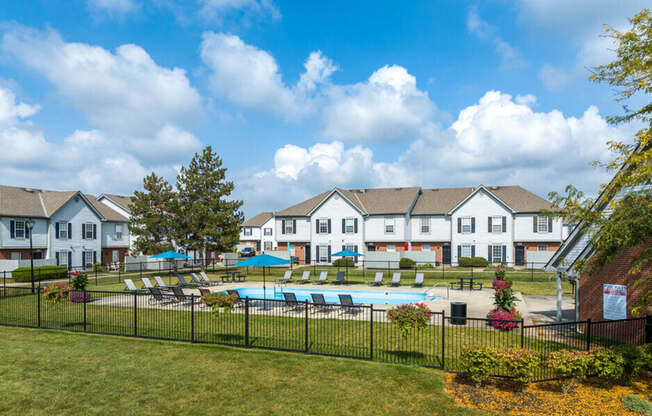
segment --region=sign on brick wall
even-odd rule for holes
[[[615,320],[628,318],[626,309],[627,305],[626,298],[627,300],[627,288],[625,285],[605,284],[603,286],[603,315],[604,319]]]

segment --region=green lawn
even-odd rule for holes
[[[457,407],[445,392],[440,371],[418,367],[393,365],[356,360],[232,348],[59,332],[0,327],[0,346],[3,352],[0,368],[2,380],[0,384],[0,414],[112,414],[137,415],[182,414],[205,415],[223,414],[262,415],[401,415],[410,414],[435,415],[478,415],[483,413]]]

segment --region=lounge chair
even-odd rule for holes
[[[394,272],[393,275],[391,283],[392,286],[398,286],[400,285],[401,273],[399,272]]]
[[[277,279],[276,282],[276,283],[280,283],[282,284],[287,282],[291,280],[292,272],[291,270],[286,270],[283,277],[281,279]]]
[[[151,282],[149,278],[145,277],[144,277],[140,279],[143,282],[144,286],[146,289],[155,288],[155,287]]]
[[[347,295],[339,294],[338,296],[340,301],[341,309],[341,313],[358,314],[360,311],[359,305],[353,303],[351,295]]]
[[[314,309],[313,313],[314,313],[320,310],[323,311],[331,310],[334,305],[326,302],[323,294],[319,294],[311,293],[312,303],[312,305]]]
[[[424,273],[416,273],[415,276],[415,280],[413,286],[418,287],[419,287],[423,286],[424,280]]]
[[[189,296],[184,293],[182,288],[177,286],[173,286],[175,287],[172,287],[172,292],[176,301],[180,303],[186,302],[190,302],[191,300],[191,296]]]
[[[300,280],[299,281],[304,283],[309,282],[310,282],[310,276],[311,272],[309,270],[305,270],[307,271],[304,271]]]
[[[379,286],[377,285],[382,285],[383,275],[385,273],[381,272],[376,272],[375,277],[372,283],[374,285]]]
[[[185,280],[184,276],[178,273],[177,276],[177,278],[181,287],[194,288],[196,288],[198,285],[194,283],[190,283]]]
[[[200,279],[199,278],[195,273],[191,273],[190,275],[192,279],[194,284],[204,287],[208,286],[210,285]]]
[[[345,273],[342,271],[338,271],[337,274],[336,279],[334,283],[343,283],[345,282],[344,277],[345,279]]]
[[[299,302],[297,299],[295,294],[291,292],[284,292],[283,295],[285,302],[285,306],[286,310],[291,310],[295,311],[298,310],[302,310],[307,305],[303,302]]]
[[[158,288],[154,287],[148,287],[151,296],[148,300],[148,303],[152,304],[165,302],[172,303],[176,302],[176,297],[168,295],[164,295],[162,291]]]
[[[154,276],[154,278],[159,288],[170,288],[171,286],[165,284],[165,283],[161,277],[159,276]]]
[[[133,292],[144,292],[147,290],[137,288],[134,283],[131,279],[124,279],[124,281],[126,285],[126,290]]]
[[[328,276],[328,272],[327,271],[323,271],[321,272],[319,277],[318,282],[324,284],[322,283],[327,283]]]
[[[220,282],[209,279],[205,272],[201,270],[200,275],[201,277],[203,282],[209,286],[220,285]]]
[[[227,294],[236,296],[236,300],[234,304],[234,308],[239,307],[244,307],[245,305],[245,300],[242,299],[239,295],[238,291],[236,290],[227,290]]]

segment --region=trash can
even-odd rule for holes
[[[450,323],[453,325],[466,325],[467,317],[467,306],[466,302],[451,302],[451,314]]]

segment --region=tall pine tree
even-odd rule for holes
[[[175,234],[176,215],[176,194],[170,184],[163,178],[153,173],[144,178],[144,191],[135,191],[133,200],[130,207],[132,216],[130,220],[129,229],[132,235],[136,237],[134,245],[135,250],[147,255],[153,254],[173,249],[173,243]]]
[[[222,168],[222,159],[213,152],[209,145],[199,154],[195,154],[188,167],[182,167],[177,179],[179,218],[184,220],[179,222],[178,242],[186,248],[198,252],[204,257],[207,251],[231,251],[239,240],[240,225],[243,220],[243,215],[240,209],[242,201],[228,199],[234,188],[233,182],[226,180],[226,168]],[[202,262],[202,270],[206,263]]]

